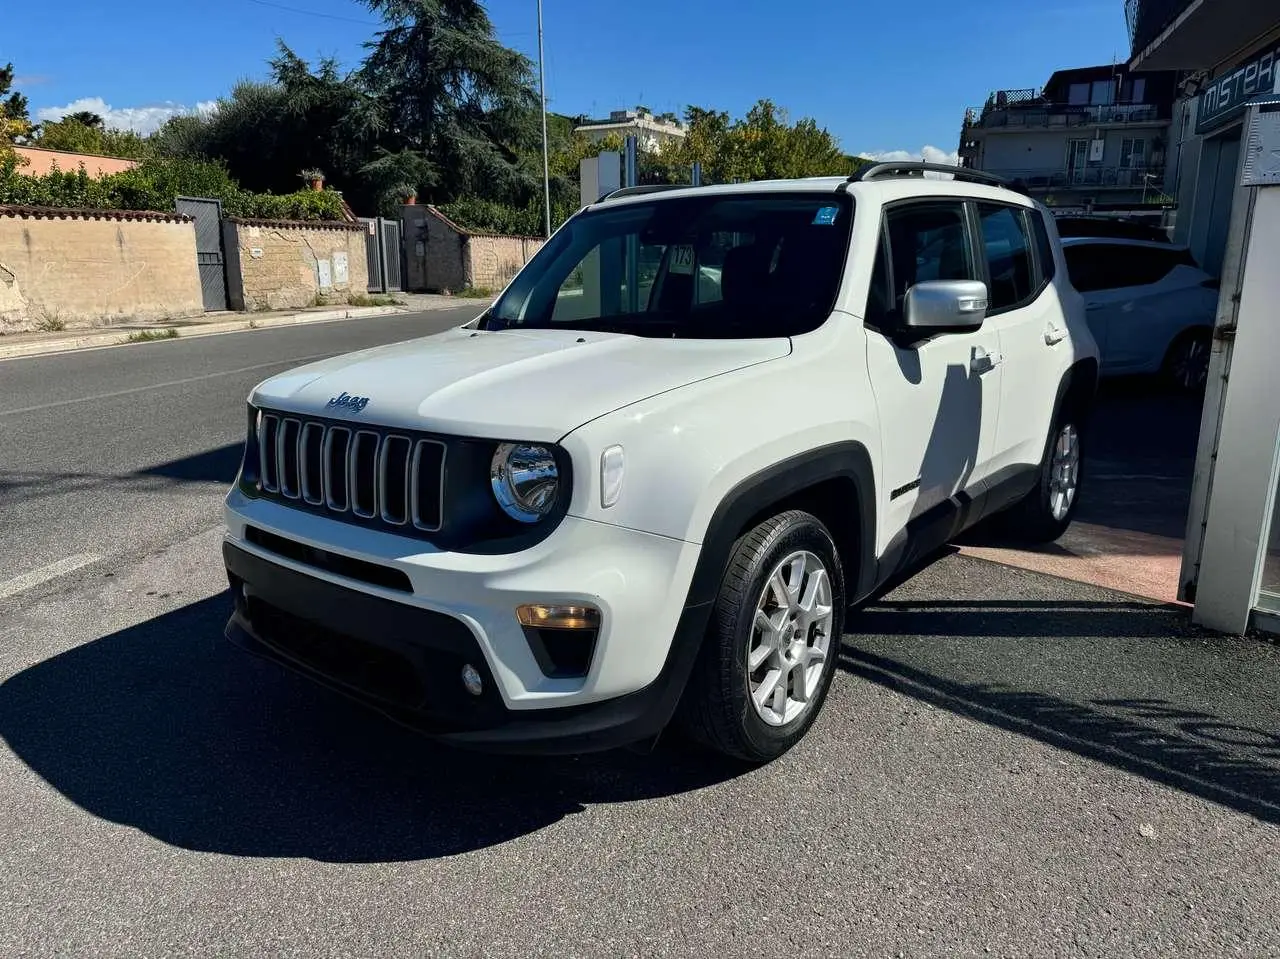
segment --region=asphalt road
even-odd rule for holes
[[[149,343],[0,362],[0,609],[5,601],[5,583],[20,576],[143,555],[208,527],[238,467],[245,426],[244,400],[255,383],[303,362],[427,334],[466,322],[480,311],[477,305],[453,310],[257,330],[252,332]]]
[[[244,393],[257,378],[301,358],[409,336],[454,320],[436,314],[212,338],[0,365],[0,533],[5,538],[0,583],[62,558],[88,552],[105,558],[0,602],[0,955],[775,956],[1280,956],[1280,646],[1200,635],[1178,610],[962,556],[947,556],[851,620],[833,693],[809,738],[768,768],[747,771],[663,742],[656,753],[519,761],[445,751],[229,645],[220,636],[230,603],[218,558],[220,499],[234,469]]]

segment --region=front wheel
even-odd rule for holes
[[[721,753],[755,763],[770,762],[791,748],[812,725],[829,690],[839,652],[845,602],[844,576],[838,552],[830,533],[817,518],[803,511],[786,511],[761,523],[737,541],[713,609],[711,625],[683,703],[683,726],[693,739]]]

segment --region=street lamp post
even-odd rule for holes
[[[542,0],[537,1],[539,76],[540,88],[544,185],[544,222],[545,234],[548,239],[551,235],[551,220],[548,137],[547,126],[547,102],[545,88],[545,79],[543,33]]]

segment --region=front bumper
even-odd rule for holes
[[[226,637],[239,647],[276,662],[379,711],[409,727],[453,745],[501,751],[551,754],[592,752],[620,747],[658,735],[673,715],[696,656],[698,643],[688,641],[703,634],[708,611],[705,606],[687,609],[666,662],[656,681],[634,693],[581,706],[517,711],[505,707],[476,638],[460,621],[439,613],[408,606],[335,585],[272,563],[227,542],[222,549],[236,606],[226,628]],[[477,668],[484,682],[479,697],[466,692],[459,678],[466,663]]]
[[[414,728],[459,745],[535,752],[578,752],[611,748],[655,735],[671,718],[705,627],[707,607],[684,608],[698,547],[570,517],[544,543],[518,554],[484,556],[434,552],[420,542],[299,514],[280,505],[246,499],[234,491],[228,499],[224,559],[237,605],[226,630],[229,639],[357,699]],[[590,602],[602,611],[603,620],[587,675],[575,678],[545,675],[514,615],[521,602]],[[351,579],[340,570],[307,563],[310,548],[369,566],[351,571],[357,577],[376,569],[398,578],[383,584]],[[304,551],[284,556],[264,546],[255,530],[286,538]],[[482,675],[484,693],[476,698],[465,691],[460,674],[468,663]]]

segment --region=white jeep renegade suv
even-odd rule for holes
[[[1054,540],[1069,524],[1079,492],[1082,433],[1097,381],[1098,354],[1066,272],[1053,220],[1042,207],[987,175],[944,168],[954,179],[925,178],[926,164],[879,164],[854,177],[616,192],[572,216],[475,322],[434,336],[311,364],[262,382],[250,395],[244,464],[226,503],[225,560],[235,600],[228,638],[451,743],[503,750],[584,751],[650,741],[673,720],[704,744],[749,761],[769,761],[796,743],[817,716],[836,670],[845,611],[975,522],[997,513],[1010,531],[1036,541]]]

